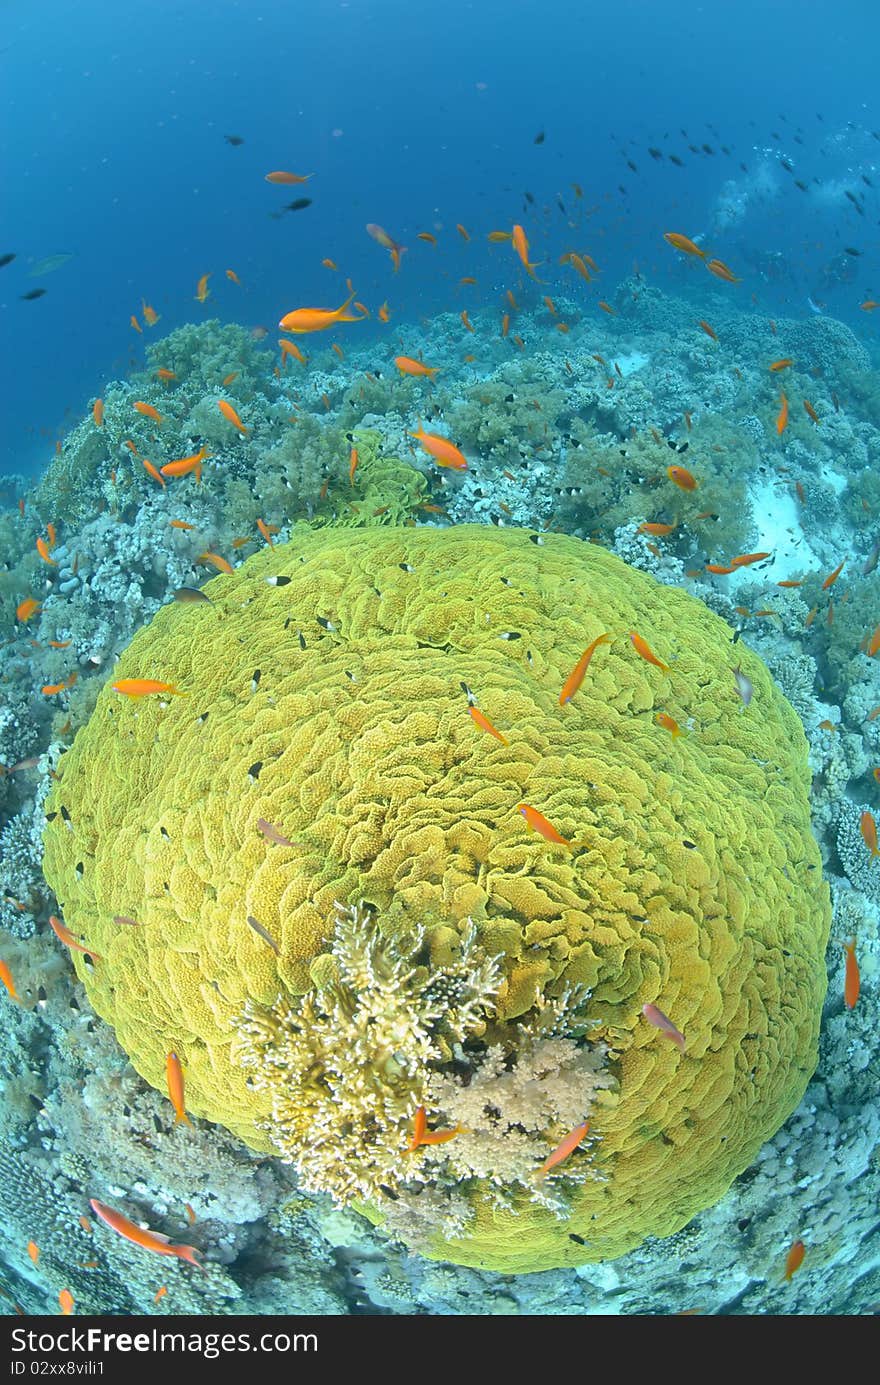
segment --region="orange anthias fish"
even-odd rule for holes
[[[637,653],[646,661],[659,668],[664,672],[669,672],[669,666],[661,661],[653,652],[647,643],[638,633],[630,631],[630,640]]]
[[[73,1314],[75,1301],[70,1290],[65,1288],[59,1292],[58,1299],[61,1312],[63,1316],[68,1316]]]
[[[41,559],[46,563],[50,565],[57,565],[56,561],[51,558],[48,545],[42,537],[37,537],[36,544],[37,551]]]
[[[231,269],[226,269],[225,272],[226,277],[232,282],[234,282],[237,286],[241,286],[241,282],[239,277],[235,271]]]
[[[413,1136],[405,1152],[412,1153],[423,1146],[441,1144],[447,1142],[460,1133],[458,1126],[451,1130],[427,1131],[425,1106],[419,1106],[415,1112]]]
[[[395,272],[399,271],[402,254],[406,251],[407,247],[397,242],[380,226],[374,223],[369,223],[365,226],[369,235],[385,248],[389,250]]]
[[[151,418],[161,424],[164,418],[155,407],[150,404],[143,401],[135,401],[133,405],[134,409],[143,415]]]
[[[34,1241],[30,1240],[27,1244],[27,1248],[28,1254],[35,1266],[38,1267],[39,1259],[39,1249]]]
[[[130,315],[130,326],[140,334],[142,335],[142,329],[135,314]]]
[[[548,841],[554,844],[559,844],[571,849],[574,845],[571,840],[564,838],[555,828],[542,813],[530,805],[522,803],[518,805],[518,811],[523,815],[530,829],[537,832]]]
[[[388,323],[390,319],[390,313],[387,302],[388,301],[384,301],[378,310],[377,315],[380,321],[384,323]]]
[[[672,523],[645,521],[639,525],[636,532],[641,533],[645,533],[657,537],[665,537],[671,534],[677,527],[677,523]]]
[[[186,474],[192,470],[196,471],[197,481],[201,480],[201,463],[212,455],[204,445],[199,451],[187,457],[173,460],[165,464],[161,469],[161,475],[176,477]],[[172,521],[176,527],[181,527],[179,522]]]
[[[573,1129],[550,1154],[545,1162],[532,1176],[537,1179],[543,1179],[553,1168],[567,1159],[582,1142],[590,1130],[590,1122],[587,1121]]]
[[[432,378],[442,368],[429,366],[418,360],[404,356],[394,357],[394,364],[401,373],[412,376],[426,376]]]
[[[229,422],[242,434],[247,433],[248,429],[242,422],[238,414],[232,405],[227,400],[218,400],[218,409]]]
[[[707,321],[701,319],[697,323],[707,335],[717,342],[718,340],[717,334]]]
[[[809,400],[805,399],[803,401],[804,408],[808,415],[814,423],[819,424],[820,420],[815,408]]]
[[[861,813],[860,824],[860,830],[864,841],[870,853],[872,859],[880,855],[878,847],[876,822],[872,814],[868,810]]]
[[[146,1249],[162,1255],[174,1256],[203,1269],[197,1258],[198,1253],[195,1247],[184,1245],[171,1245],[169,1237],[153,1231],[141,1228],[120,1213],[93,1198],[89,1203],[97,1216],[121,1236]]]
[[[689,238],[682,234],[673,232],[664,233],[664,239],[674,248],[688,254],[705,259],[705,252]]]
[[[599,645],[611,643],[611,636],[606,632],[597,637],[584,651],[571,673],[564,683],[559,696],[559,706],[564,705],[571,700],[580,687],[592,658]]]
[[[826,590],[835,584],[847,559],[845,559],[823,580],[822,589]]]
[[[197,291],[195,296],[195,300],[204,303],[210,295],[208,287],[208,281],[213,275],[209,272],[200,277],[197,284]]]
[[[165,381],[170,381],[176,379],[176,373],[165,367],[161,367],[156,370],[157,377]]]
[[[350,451],[349,470],[349,480],[351,485],[353,485],[355,473],[359,462],[359,455],[356,447],[352,447]]]
[[[866,653],[871,657],[874,657],[880,649],[880,624],[875,629],[868,644]]]
[[[770,363],[769,368],[770,372],[777,372],[791,367],[794,363],[793,358],[783,358]]]
[[[126,678],[118,680],[111,685],[113,690],[123,695],[134,698],[157,694],[172,696],[187,696],[188,694],[178,689],[172,684],[156,680],[135,678]]]
[[[416,238],[436,246],[437,242],[437,238],[434,234],[427,232],[418,232]]]
[[[739,555],[731,559],[731,567],[736,568],[748,566],[773,556],[770,552],[756,552]]]
[[[166,1078],[169,1096],[175,1111],[175,1123],[190,1123],[185,1111],[184,1096],[184,1073],[179,1057],[175,1052],[169,1052],[166,1059]]]
[[[63,944],[69,948],[90,956],[96,960],[102,960],[101,956],[92,949],[78,942],[67,927],[54,915],[50,915],[48,921],[56,935]]]
[[[297,344],[289,341],[284,338],[280,338],[278,344],[282,353],[282,364],[286,364],[288,356],[292,355],[303,365],[307,364],[307,358]]]
[[[223,387],[229,386],[237,377],[239,373],[238,371],[233,371],[226,375],[223,379],[221,383]]]
[[[855,937],[846,946],[846,957],[844,995],[845,1004],[848,1009],[853,1009],[858,1000],[860,989],[860,975],[858,963],[855,954]]]
[[[197,561],[210,563],[219,571],[228,574],[233,573],[234,569],[230,563],[223,557],[210,551],[206,551],[198,556]]]
[[[712,259],[706,263],[707,269],[715,276],[725,281],[732,283],[740,282],[740,278],[734,275],[732,271],[721,261],[717,259]]]
[[[652,1004],[648,1003],[642,1006],[642,1012],[646,1019],[674,1042],[683,1053],[685,1049],[685,1037],[661,1010]]]
[[[32,597],[27,597],[16,607],[16,617],[21,623],[25,623],[30,620],[37,611],[41,609],[42,603]]]
[[[789,411],[787,398],[783,392],[780,396],[781,407],[776,420],[776,432],[781,435],[787,426],[789,417]]]
[[[511,239],[513,247],[530,277],[535,278],[534,270],[536,266],[529,262],[528,256],[529,252],[529,243],[523,227],[516,223],[512,228]]]
[[[298,175],[294,173],[286,171],[273,171],[265,175],[265,180],[271,183],[281,185],[291,185],[304,183],[310,179],[313,175]]]
[[[419,426],[418,430],[408,432],[408,436],[416,438],[420,444],[434,459],[439,465],[462,471],[467,469],[467,460],[459,449],[447,439],[441,436],[428,433]]]
[[[509,744],[507,739],[472,702],[469,708],[469,713],[472,719],[477,726],[491,735],[505,745]]]
[[[0,979],[5,987],[11,998],[20,1004],[20,998],[18,997],[11,971],[7,963],[0,958]]]
[[[272,536],[272,531],[266,523],[261,518],[257,518],[256,523],[260,533],[270,548],[274,547]]]
[[[805,1255],[805,1246],[803,1241],[799,1239],[792,1244],[787,1256],[784,1275],[786,1282],[790,1281],[803,1262]]]
[[[151,305],[147,304],[142,298],[142,314],[145,321],[149,326],[153,326],[160,320],[160,316]]]
[[[93,407],[93,418],[95,425],[99,427],[102,425],[104,416],[104,404],[101,398],[95,400]]]
[[[696,489],[698,485],[697,481],[690,471],[682,466],[673,465],[667,468],[667,474],[670,480],[679,488],[686,491],[692,491]]]
[[[281,330],[297,334],[304,334],[324,330],[340,322],[356,322],[362,320],[362,316],[349,315],[346,311],[356,296],[353,291],[340,307],[334,310],[329,310],[310,308],[301,308],[293,310],[285,315],[278,324]]]
[[[677,738],[684,734],[676,721],[669,714],[662,712],[655,713],[655,723],[670,733],[673,738]]]
[[[141,458],[144,467],[150,476],[164,488],[166,488],[167,483],[153,463],[145,457]]]

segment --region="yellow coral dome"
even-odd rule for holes
[[[426,975],[474,921],[476,945],[501,962],[493,1035],[527,1021],[537,1002],[588,987],[589,1040],[606,1044],[609,1081],[595,1090],[589,1141],[535,1188],[499,1198],[490,1174],[459,1185],[473,1217],[456,1235],[427,1234],[418,1248],[438,1258],[512,1273],[616,1257],[650,1236],[668,1236],[723,1193],[800,1100],[816,1061],[830,906],[809,818],[806,741],[798,719],[761,664],[700,602],[631,568],[604,550],[569,537],[463,526],[309,532],[306,528],[206,587],[214,604],[168,605],[134,639],[113,676],[168,682],[188,695],[127,698],[107,687],[67,756],[48,802],[44,870],[73,933],[97,951],[98,961],[73,960],[90,999],[147,1081],[164,1092],[166,1055],[173,1049],[184,1063],[188,1112],[226,1126],[256,1150],[273,1151],[270,1092],[237,1057],[243,1016],[334,981],[329,949],[335,904],[370,900],[387,946],[419,929],[427,935]],[[584,650],[604,632],[578,692],[563,706],[559,693]],[[685,1036],[684,1050],[644,1017],[643,1005],[656,1005]],[[521,805],[532,807],[569,846],[529,828]],[[434,1165],[407,1165],[432,1168],[438,1185],[454,1140],[433,1150]],[[745,707],[731,671],[740,664],[755,688]],[[547,1156],[567,1133],[559,1127],[535,1135]],[[507,745],[470,716],[468,694]],[[668,671],[638,653],[634,631]],[[338,1160],[347,1160],[345,1122],[339,1121]],[[659,712],[675,720],[680,736],[654,720]],[[558,1188],[561,1208],[542,1195]]]

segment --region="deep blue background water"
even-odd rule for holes
[[[346,0],[254,0],[80,0],[10,0],[0,8],[0,250],[18,257],[0,272],[0,471],[40,470],[51,454],[55,436],[84,411],[91,397],[143,355],[143,341],[128,326],[143,297],[163,316],[153,335],[207,315],[270,328],[295,305],[334,306],[344,297],[343,280],[320,265],[332,256],[372,308],[388,297],[396,324],[450,308],[492,303],[510,280],[507,247],[487,247],[485,232],[523,222],[537,258],[585,249],[603,265],[602,297],[634,266],[664,288],[714,294],[720,285],[662,242],[665,229],[707,235],[706,246],[744,275],[729,301],[755,311],[806,316],[808,293],[871,340],[878,330],[858,302],[879,296],[880,140],[877,64],[880,6],[870,0],[747,0],[709,4],[619,0],[596,6],[580,0]],[[376,221],[409,247],[399,275],[363,229]],[[274,187],[263,176],[277,168],[316,175],[305,187]],[[33,262],[63,250],[74,257],[46,277],[28,277]],[[212,296],[204,307],[193,301],[197,279],[210,270]],[[299,194],[314,198],[305,211],[269,216]],[[553,264],[546,293],[578,285]],[[466,299],[455,285],[467,273],[481,281]],[[414,239],[419,229],[438,232],[437,251]],[[864,201],[861,216],[843,194],[846,187]],[[37,302],[19,299],[36,286],[48,290]],[[743,214],[725,222],[718,199]],[[453,227],[458,221],[474,236],[466,245]],[[226,267],[236,269],[244,288],[225,280]]]

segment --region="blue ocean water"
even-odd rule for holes
[[[685,273],[660,240],[668,228],[707,234],[728,203],[736,220],[719,239],[729,259],[754,255],[768,276],[750,284],[764,310],[802,315],[811,291],[855,323],[855,298],[871,294],[878,194],[859,180],[879,162],[870,39],[877,17],[870,3],[818,4],[656,5],[635,0],[585,11],[579,2],[418,6],[407,3],[222,4],[135,0],[122,9],[99,2],[78,6],[75,24],[62,0],[38,6],[5,5],[2,53],[3,253],[17,254],[0,279],[3,331],[2,469],[37,472],[59,431],[80,415],[103,379],[124,373],[144,345],[128,325],[143,296],[162,316],[164,330],[193,318],[193,294],[201,273],[214,273],[210,311],[225,320],[270,326],[295,302],[333,303],[336,288],[320,264],[325,255],[342,264],[364,299],[394,291],[399,316],[416,318],[458,303],[451,289],[460,275],[477,274],[484,298],[504,277],[483,236],[522,217],[540,253],[561,254],[571,238],[557,195],[600,250],[607,279],[622,276],[635,262],[658,283],[674,288]],[[312,206],[271,219],[293,196],[262,181],[265,172],[286,167],[315,176],[305,188]],[[376,221],[411,249],[398,279],[362,228]],[[863,252],[845,292],[822,272],[851,241]],[[414,235],[439,224],[447,234],[443,255],[422,254]],[[61,252],[73,258],[45,278],[29,279],[34,263]],[[457,244],[456,222],[473,229],[473,243]],[[843,195],[850,185],[865,202],[861,215]],[[235,268],[246,290],[221,281],[226,267]],[[44,298],[22,302],[22,295],[42,286]],[[572,182],[584,187],[582,206],[574,204]]]
[[[0,1184],[13,1211],[0,1263],[3,1305],[54,1313],[68,1290],[81,1311],[125,1313],[785,1314],[877,1312],[880,1280],[875,1224],[880,1132],[877,1047],[880,891],[873,878],[880,756],[878,520],[880,443],[880,120],[875,84],[880,15],[868,0],[585,5],[579,0],[449,0],[440,7],[388,0],[245,3],[181,0],[10,3],[0,30],[0,526],[9,552],[0,553],[0,955],[21,1000],[1,1050]],[[817,1072],[800,1104],[723,1196],[624,1254],[532,1270],[429,1253],[402,1218],[383,1236],[283,1158],[258,1157],[218,1123],[171,1127],[165,1071],[148,1071],[89,1009],[89,970],[74,971],[48,920],[66,908],[41,872],[46,796],[64,782],[64,756],[130,641],[174,592],[203,586],[210,561],[232,565],[300,522],[367,524],[393,508],[396,523],[445,531],[467,524],[526,530],[538,556],[556,533],[592,541],[711,609],[730,629],[724,693],[746,714],[753,694],[727,678],[742,650],[755,651],[797,714],[802,778],[833,907]],[[188,1265],[161,1266],[103,1230],[92,1198],[197,1249],[211,1270],[206,1287]],[[297,336],[309,365],[277,363],[280,318],[299,307],[339,308],[348,284],[369,313],[335,331]],[[357,509],[376,447],[416,469],[419,491],[383,489],[367,519]],[[462,447],[468,475],[430,464],[409,442],[420,421]],[[206,479],[144,480],[139,457],[158,467],[205,446]],[[699,724],[657,696],[658,735],[699,738]],[[226,391],[247,431],[216,422],[225,352],[242,374]],[[437,386],[396,379],[397,353],[438,366]],[[301,829],[261,818],[262,845],[285,851]],[[527,236],[531,276],[507,239],[516,225]],[[403,249],[399,268],[368,226],[380,227]],[[277,954],[273,926],[247,916],[246,925]],[[117,903],[123,928],[141,923],[137,901]],[[685,1037],[661,1010],[658,1043]],[[573,1118],[542,1139],[551,1160]],[[170,412],[155,430],[133,401]],[[63,915],[77,938],[88,930],[73,906]],[[165,388],[154,376],[163,361],[178,372]],[[281,169],[304,181],[268,182]]]

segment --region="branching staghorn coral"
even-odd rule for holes
[[[430,972],[416,960],[424,940],[417,935],[405,949],[382,938],[367,907],[363,904],[346,908],[338,904],[333,949],[312,964],[317,986],[297,1003],[281,1000],[269,1012],[247,1001],[238,1061],[253,1068],[253,1088],[271,1095],[272,1116],[265,1128],[280,1155],[296,1163],[306,1189],[331,1192],[340,1203],[377,1195],[380,1185],[394,1186],[410,1172],[401,1155],[415,1110],[428,1100],[429,1067],[450,1054],[452,1045],[481,1030],[502,976],[496,960],[479,955],[472,927],[465,935],[458,960]]]
[[[459,956],[428,971],[420,962],[425,939],[415,935],[404,947],[383,937],[370,909],[362,903],[348,908],[337,905],[336,931],[330,949],[311,968],[316,987],[294,1005],[282,1000],[269,1012],[248,1001],[238,1054],[240,1061],[253,1069],[252,1086],[271,1095],[272,1119],[264,1126],[279,1154],[295,1163],[306,1188],[331,1193],[339,1202],[393,1196],[389,1230],[410,1240],[404,1228],[423,1217],[433,1233],[450,1217],[458,1223],[463,1212],[448,1195],[465,1179],[487,1179],[499,1206],[509,1206],[517,1187],[561,1210],[559,1199],[549,1199],[533,1175],[558,1141],[585,1119],[597,1089],[612,1085],[605,1045],[585,1046],[573,1034],[586,1026],[576,1015],[587,994],[582,988],[553,1000],[540,999],[529,1022],[492,1028],[492,1002],[503,977],[497,959],[481,954],[472,925],[464,935]],[[432,1126],[456,1129],[450,1141],[407,1149],[414,1115],[420,1105],[431,1113]],[[581,1158],[566,1174],[582,1181],[587,1167]],[[439,1197],[424,1198],[425,1185]],[[493,1042],[482,1041],[489,1028]]]

